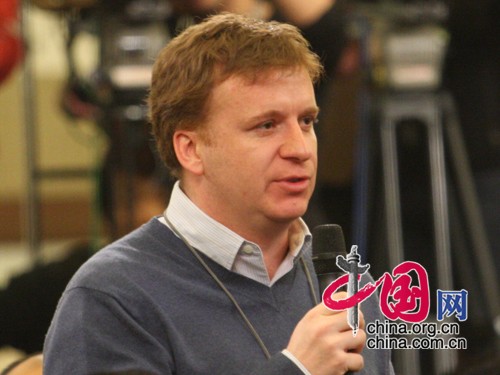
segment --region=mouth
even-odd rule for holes
[[[292,183],[300,182],[307,179],[306,177],[292,177],[285,180]]]
[[[309,185],[310,178],[306,176],[291,176],[280,179],[277,181],[280,187],[285,190],[292,193],[300,193],[308,189]]]

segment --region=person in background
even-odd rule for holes
[[[314,127],[319,112],[313,86],[323,73],[321,63],[297,28],[277,22],[266,22],[232,14],[219,14],[188,28],[165,46],[155,62],[148,104],[153,131],[161,157],[177,181],[164,214],[97,252],[75,275],[61,298],[46,339],[44,349],[44,372],[48,374],[84,374],[134,369],[159,374],[343,374],[349,371],[374,374],[393,374],[389,350],[366,350],[364,323],[381,318],[376,295],[362,304],[361,328],[355,337],[349,327],[346,311],[329,311],[319,300],[318,285],[311,258],[311,234],[301,216],[305,213],[315,185],[317,162],[317,145]]]
[[[41,262],[28,270],[12,277],[4,288],[0,288],[0,347],[13,347],[29,355],[42,352],[44,339],[57,305],[59,299],[70,279],[80,266],[94,254],[94,250],[86,243],[78,243],[69,248],[66,256],[59,260],[47,263]]]

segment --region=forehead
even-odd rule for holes
[[[214,81],[221,83],[227,79],[240,80],[248,84],[253,84],[262,81],[275,78],[305,74],[309,75],[309,74],[306,68],[300,65],[280,66],[262,66],[258,65],[254,67],[247,67],[240,69],[242,70],[237,69],[228,72],[224,71],[224,67],[220,65],[216,65],[214,69],[215,76],[219,78]]]
[[[310,77],[305,68],[274,68],[250,74],[234,74],[215,84],[207,104],[208,113],[212,115],[223,112],[235,112],[241,115],[254,111],[277,110],[281,108],[291,108],[310,107],[316,105],[313,85]]]
[[[312,85],[312,82],[305,68],[298,66],[293,66],[289,67],[277,67],[263,68],[247,71],[229,73],[227,75],[215,73],[220,77],[214,81],[214,90],[221,86],[255,87],[256,88],[266,86],[267,83],[271,84],[276,83],[287,78],[299,78],[304,79],[306,76]]]

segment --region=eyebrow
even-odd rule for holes
[[[248,119],[249,122],[256,121],[269,117],[282,116],[282,112],[278,110],[269,110],[256,115]],[[320,107],[318,106],[313,106],[305,109],[306,110],[301,111],[302,114],[311,114],[318,115],[320,111]]]
[[[308,113],[315,113],[313,114],[318,115],[320,113],[321,109],[319,106],[314,106],[312,107],[311,107],[305,111],[303,112]]]

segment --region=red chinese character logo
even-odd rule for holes
[[[368,298],[381,285],[380,298],[380,307],[382,312],[388,319],[393,320],[400,319],[406,322],[413,323],[418,323],[423,321],[427,318],[430,308],[430,295],[428,277],[427,271],[418,262],[407,261],[402,263],[393,269],[392,275],[387,272],[382,275],[375,283],[368,283],[354,295],[342,300],[335,300],[331,298],[336,291],[348,283],[348,275],[343,275],[330,284],[325,290],[323,294],[323,302],[325,306],[333,310],[344,310],[352,307]]]

